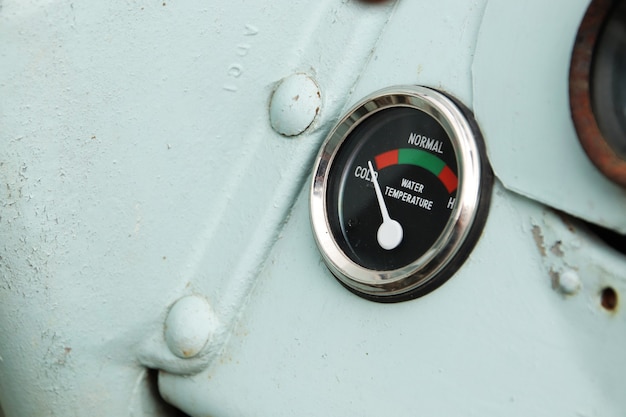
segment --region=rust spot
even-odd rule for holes
[[[592,109],[590,79],[594,50],[599,36],[611,7],[615,4],[613,0],[593,0],[589,6],[579,28],[570,63],[569,84],[570,105],[573,121],[581,144],[589,158],[606,177],[626,188],[626,161],[620,158],[611,147],[600,130]]]
[[[299,99],[299,95],[297,95],[293,97],[293,99],[294,101],[298,101]]]
[[[550,269],[549,272],[548,271],[551,281],[551,286],[553,290],[557,290],[559,287],[559,280],[560,276],[558,272],[552,269]]]
[[[70,347],[65,347],[64,350],[66,355],[70,354],[72,350],[72,348]]]
[[[613,312],[617,309],[618,303],[618,295],[616,291],[611,287],[605,287],[601,292],[601,303],[602,307],[609,311]]]
[[[544,244],[544,240],[542,234],[541,228],[537,225],[533,226],[532,231],[533,238],[539,250],[541,255],[545,257],[546,255],[546,250]]]

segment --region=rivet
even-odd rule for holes
[[[207,344],[218,327],[218,321],[210,305],[204,298],[197,296],[186,296],[176,301],[171,308],[165,321],[164,335],[166,343],[170,351],[175,355],[183,359],[190,358],[197,356]]]
[[[570,269],[563,272],[559,275],[558,280],[558,287],[560,292],[567,295],[573,295],[577,293],[580,289],[581,283],[580,279],[576,271]]]
[[[274,92],[271,99],[269,112],[271,126],[277,132],[285,136],[294,136],[303,132],[312,124],[320,110],[321,106],[321,94],[318,86],[310,76],[302,73],[298,73],[287,77],[282,80]]]

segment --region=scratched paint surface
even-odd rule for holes
[[[307,194],[301,196],[279,243],[274,248],[256,286],[246,311],[222,355],[208,370],[192,377],[163,376],[160,385],[164,396],[193,416],[340,415],[379,416],[393,412],[394,416],[434,415],[511,416],[545,415],[622,416],[626,405],[619,380],[626,370],[621,358],[626,336],[621,330],[626,324],[623,308],[610,312],[601,306],[599,294],[609,284],[622,295],[626,289],[622,273],[626,261],[596,244],[597,240],[575,224],[569,224],[545,207],[507,191],[500,183],[496,184],[491,212],[481,240],[465,265],[454,277],[431,295],[409,302],[389,305],[367,302],[346,291],[329,273],[318,255],[309,229]],[[552,288],[552,272],[564,266],[577,270],[583,285],[578,295],[565,296]],[[537,227],[542,235],[538,243],[532,236]],[[557,244],[566,254],[560,257],[553,248]]]
[[[163,348],[162,327],[168,307],[183,294],[200,293],[211,301],[226,328],[238,311],[305,178],[324,130],[344,105],[387,20],[393,5],[366,6],[355,2],[201,2],[140,1],[90,4],[68,1],[19,1],[3,1],[0,13],[0,94],[1,98],[0,130],[0,235],[0,399],[7,416],[48,415],[143,415],[144,404],[136,399],[148,397],[143,363],[181,372],[202,367],[208,356],[192,365],[175,358]],[[297,72],[308,73],[323,89],[323,108],[307,133],[289,140],[271,130],[267,116],[269,99],[278,80]]]
[[[626,288],[621,272],[626,266],[622,256],[605,247],[581,226],[564,221],[547,207],[512,192],[497,181],[491,213],[482,237],[466,265],[443,287],[424,298],[397,305],[378,305],[355,297],[340,286],[324,266],[310,232],[306,189],[296,204],[281,238],[270,254],[242,318],[221,355],[207,370],[187,379],[164,374],[159,384],[165,397],[192,415],[364,415],[439,415],[514,416],[541,415],[621,416],[626,406],[618,384],[625,370],[620,352],[626,341],[622,331],[625,319],[620,309],[610,311],[603,307],[600,293],[608,286],[623,294]],[[476,75],[474,61],[488,2],[401,2],[356,86],[353,100],[389,84],[422,83],[447,90],[471,106],[484,91],[476,91],[476,77],[487,79],[501,69],[497,56],[491,56],[491,65]],[[575,271],[581,286],[575,295],[564,295],[554,283],[560,274]],[[505,109],[482,109],[477,121],[510,117]],[[509,147],[506,135],[487,135],[488,148],[495,140]],[[599,213],[586,212],[591,220]]]
[[[7,416],[175,415],[159,402],[145,367],[158,368],[161,395],[191,416],[340,415],[542,415],[621,416],[626,405],[619,390],[624,340],[622,310],[602,307],[600,293],[609,286],[621,295],[625,291],[623,258],[552,212],[546,203],[568,210],[546,197],[551,190],[543,182],[541,196],[514,186],[497,151],[511,146],[509,136],[494,131],[494,120],[511,120],[510,109],[487,97],[484,81],[505,74],[486,36],[507,10],[503,2],[481,0],[403,1],[369,4],[355,1],[201,2],[145,2],[84,4],[68,1],[3,1],[0,5],[0,144],[0,396]],[[439,290],[422,299],[395,305],[374,304],[356,297],[337,284],[322,263],[308,225],[307,183],[311,162],[326,132],[347,105],[379,88],[397,84],[423,84],[445,90],[475,109],[499,177],[492,209],[483,237],[464,268]],[[189,293],[207,297],[223,325],[213,343],[199,358],[184,361],[168,352],[163,340],[163,324],[170,304]],[[279,80],[298,71],[312,75],[322,92],[321,112],[304,135],[287,139],[270,129],[268,103]],[[582,285],[576,294],[564,295],[555,285],[561,273],[575,271]],[[608,204],[571,212],[594,221],[613,210]],[[524,161],[510,155],[512,168]]]

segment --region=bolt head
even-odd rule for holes
[[[558,284],[560,292],[567,295],[571,295],[576,294],[580,290],[581,286],[581,281],[579,276],[577,272],[573,270],[566,270],[560,274],[558,280]]]
[[[197,296],[188,296],[182,298],[175,302],[171,308],[165,321],[164,335],[167,346],[174,355],[184,359],[195,357],[203,350],[217,330],[218,325],[218,321],[211,307],[205,298]]]
[[[313,79],[309,75],[299,73],[287,77],[282,80],[274,92],[271,99],[269,113],[271,126],[277,132],[285,136],[295,136],[305,131],[312,124],[320,110],[321,106],[321,94],[319,88]]]

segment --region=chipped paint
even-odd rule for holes
[[[229,415],[437,415],[524,416],[537,408],[547,415],[579,414],[621,416],[626,405],[619,381],[624,374],[625,317],[618,301],[626,290],[624,257],[606,247],[574,218],[551,211],[544,203],[624,231],[623,192],[607,184],[572,144],[567,108],[563,108],[565,78],[551,78],[568,58],[568,42],[547,35],[571,37],[572,19],[587,1],[532,2],[442,0],[437,2],[391,1],[370,8],[365,1],[225,2],[212,8],[200,1],[140,3],[2,0],[0,18],[0,53],[9,58],[1,70],[0,190],[0,401],[8,416],[85,415],[176,415],[157,398],[159,394],[194,417]],[[394,306],[373,305],[343,290],[324,266],[311,236],[304,188],[311,162],[326,129],[347,105],[373,91],[394,84],[424,84],[443,89],[473,105],[499,178],[486,230],[453,284],[421,300]],[[294,73],[312,74],[324,95],[312,126],[298,140],[287,140],[272,132],[266,108],[277,80]],[[191,359],[178,358],[167,347],[162,326],[170,306],[181,297],[195,293],[207,298],[221,324],[210,347]],[[534,98],[530,107],[515,108],[527,94]],[[569,396],[549,395],[557,385]],[[553,172],[545,159],[562,161]],[[603,294],[608,287],[616,291],[615,301]]]
[[[7,60],[0,70],[0,94],[4,98],[0,115],[0,215],[0,317],[0,401],[8,415],[126,415],[137,376],[148,366],[183,375],[198,373],[217,358],[248,299],[255,282],[309,174],[308,169],[329,123],[347,102],[395,6],[395,1],[369,8],[358,2],[307,1],[249,2],[237,0],[210,7],[203,2],[82,3],[63,0],[35,3],[3,0],[0,21],[1,54]],[[167,347],[162,326],[170,304],[194,292],[210,300],[221,323],[211,342],[192,358],[178,358]],[[314,122],[301,136],[308,140],[287,140],[272,132],[267,109],[276,81],[292,73],[309,73],[317,85],[309,109]],[[179,349],[182,356],[194,355],[196,345]],[[285,19],[285,11],[301,18]]]
[[[539,250],[540,254],[545,257],[547,253],[545,247],[541,228],[537,225],[533,225],[532,230],[532,235],[536,245]]]

